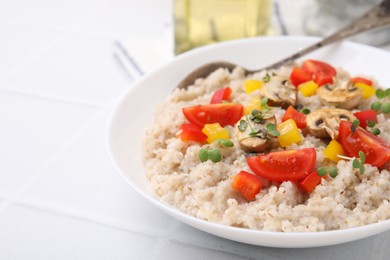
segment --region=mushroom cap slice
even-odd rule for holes
[[[289,82],[288,77],[278,76],[272,76],[270,81],[265,84],[262,89],[262,93],[268,100],[268,105],[273,106],[280,106],[287,109],[290,105],[295,106],[297,102],[297,89]]]
[[[307,127],[310,133],[314,136],[321,138],[326,138],[330,137],[332,139],[337,139],[340,120],[352,121],[357,118],[349,111],[344,109],[332,108],[323,108],[315,111],[307,115]]]
[[[266,125],[270,123],[276,124],[276,120],[275,116],[264,119],[264,122],[260,123],[255,123],[251,120],[245,115],[241,119],[236,125],[235,130],[237,140],[238,140],[242,150],[246,152],[257,152],[255,153],[263,152],[271,148],[273,144],[272,138],[267,134]],[[239,129],[240,121],[244,120],[248,124],[244,131]],[[252,136],[251,133],[253,129],[258,130],[260,134],[257,136]]]
[[[360,102],[362,98],[362,90],[354,86],[352,82],[346,81],[341,82],[332,84],[328,84],[318,89],[317,93],[320,99],[321,103],[325,105],[339,107],[337,108],[350,109],[355,108]]]

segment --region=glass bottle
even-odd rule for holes
[[[254,37],[269,34],[272,8],[272,0],[174,0],[174,24],[175,46],[175,54],[181,53],[196,47],[222,41],[247,37]]]

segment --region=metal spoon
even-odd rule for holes
[[[279,68],[283,65],[288,64],[299,58],[324,46],[346,38],[366,31],[383,27],[390,24],[390,0],[384,0],[384,1],[347,26],[338,31],[333,34],[310,46],[280,61],[259,70],[250,70],[244,69],[246,75],[259,71]],[[239,65],[223,61],[214,62],[208,63],[196,69],[188,75],[178,84],[177,88],[186,88],[194,83],[197,78],[203,78],[207,76],[212,72],[219,68],[225,68],[231,71]]]

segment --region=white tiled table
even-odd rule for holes
[[[1,0],[0,5],[0,254],[0,259],[215,259],[235,259],[239,258],[262,259],[388,259],[389,251],[390,231],[370,238],[337,246],[309,249],[281,249],[252,246],[230,241],[204,233],[179,222],[158,210],[128,186],[115,171],[109,160],[105,142],[107,118],[114,102],[125,90],[131,87],[131,83],[112,57],[113,40],[122,41],[146,72],[170,58],[169,39],[166,32],[170,9],[170,0],[82,0],[53,1]],[[280,3],[290,34],[303,34],[302,28],[292,9],[299,12],[306,1],[285,0]]]

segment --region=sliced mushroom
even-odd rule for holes
[[[332,139],[337,139],[338,135],[338,131],[340,120],[354,121],[355,117],[351,112],[347,110],[335,108],[324,108],[315,111],[307,115],[307,127],[310,133],[314,136],[321,138],[325,138],[329,137]]]
[[[270,81],[266,83],[262,89],[262,93],[268,100],[268,105],[273,106],[280,106],[287,109],[290,105],[295,106],[297,102],[297,90],[289,81],[287,77],[279,76],[272,76]]]
[[[347,109],[351,109],[357,106],[360,102],[362,98],[362,90],[354,86],[349,80],[345,80],[337,83],[332,84],[328,84],[318,89],[317,92],[322,103],[326,105],[333,106],[340,108]]]
[[[241,119],[236,125],[235,130],[237,139],[239,142],[242,149],[246,152],[263,152],[271,148],[273,142],[272,137],[268,135],[266,127],[268,123],[276,124],[276,120],[275,116],[264,116],[262,120],[258,121],[249,119],[250,116],[244,115]]]

